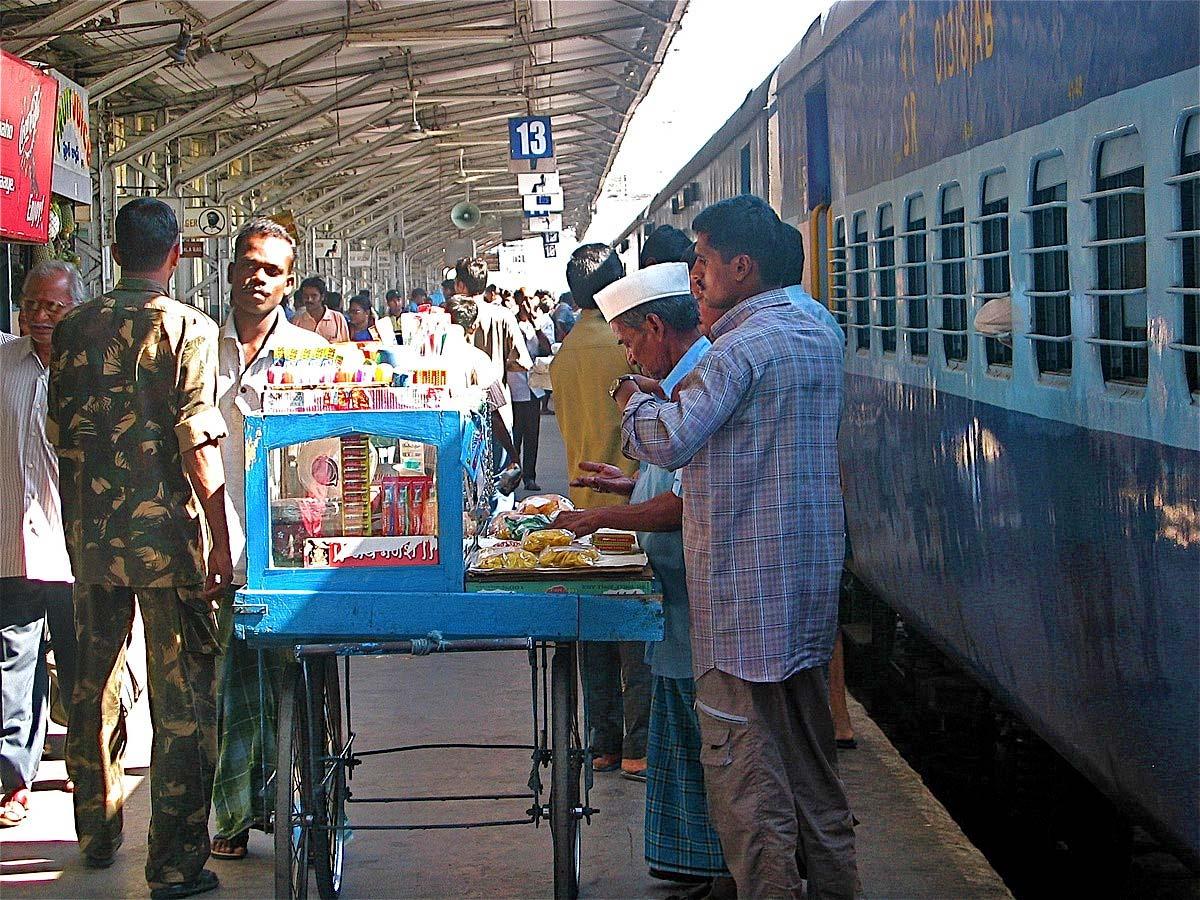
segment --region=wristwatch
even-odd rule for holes
[[[635,380],[636,376],[631,373],[626,373],[617,377],[610,386],[609,391],[609,397],[615,400],[615,396],[619,389],[622,383],[626,381]]]

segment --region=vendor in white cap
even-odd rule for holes
[[[679,881],[719,880],[712,893],[715,897],[733,889],[716,833],[709,822],[700,761],[700,731],[694,708],[688,601],[682,542],[682,505],[675,473],[643,462],[636,481],[611,465],[583,461],[573,486],[631,495],[630,504],[559,513],[555,524],[583,536],[603,527],[635,531],[663,588],[664,640],[647,644],[646,654],[653,676],[646,773],[645,854],[652,876]],[[596,303],[634,363],[648,376],[658,380],[663,396],[670,397],[707,351],[711,343],[699,332],[699,309],[690,292],[688,265],[677,262],[650,266],[617,281],[595,295]],[[623,381],[636,376],[619,377],[610,390],[613,394]]]

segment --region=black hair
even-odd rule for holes
[[[720,253],[723,261],[727,262],[736,255],[745,254],[758,265],[760,279],[764,287],[778,286],[781,277],[780,220],[768,204],[756,195],[744,194],[723,200],[703,210],[693,221],[692,228],[696,233],[705,235],[708,243]]]
[[[804,273],[804,264],[805,260],[802,233],[793,226],[785,222],[780,222],[780,283],[783,288],[802,284]]]
[[[484,292],[488,283],[488,270],[486,260],[480,257],[464,257],[457,260],[455,268],[455,277],[457,281],[462,283],[468,295],[474,296]]]
[[[286,242],[290,249],[290,257],[288,265],[289,273],[294,266],[297,247],[295,241],[289,232],[275,221],[265,218],[256,218],[251,220],[239,230],[235,238],[234,249],[234,256],[235,260],[241,256],[246,244],[251,237],[259,236],[275,238]]]
[[[490,283],[485,287],[485,292],[490,292],[494,293],[497,291],[497,287],[494,283]]]
[[[349,306],[356,306],[361,308],[369,314],[374,312],[370,297],[363,295],[357,295],[349,300]]]
[[[478,320],[478,303],[474,298],[461,295],[457,295],[452,298],[447,298],[445,308],[451,319],[452,323],[458,325],[468,332],[473,328]]]
[[[652,231],[645,241],[639,255],[639,268],[661,263],[684,261],[684,256],[692,243],[685,233],[671,225],[662,225]]]
[[[180,232],[177,218],[171,206],[155,198],[139,197],[124,205],[117,214],[115,225],[115,243],[120,255],[122,269],[135,273],[152,272],[160,268],[168,257],[172,248],[178,245]]]
[[[410,292],[410,299],[417,297],[427,297],[428,295],[426,290],[422,287],[413,287]]]
[[[323,299],[327,295],[327,286],[323,279],[319,276],[309,276],[301,281],[297,290],[297,297],[306,288],[314,288],[318,291]]]
[[[666,325],[675,331],[685,333],[697,327],[700,321],[698,303],[690,293],[657,298],[639,305],[616,317],[614,321],[626,327],[640,329],[651,314],[658,316]]]
[[[334,292],[330,291],[325,294],[323,300],[325,306],[330,309],[341,312],[343,304],[343,295],[339,292]]]
[[[566,278],[576,305],[582,309],[593,309],[597,307],[593,295],[625,275],[624,267],[617,253],[610,247],[601,243],[590,243],[579,247],[573,252],[566,268]]]
[[[559,295],[559,302],[565,302],[569,304],[573,304],[573,295],[571,291],[566,291]]]

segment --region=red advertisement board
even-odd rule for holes
[[[40,243],[47,243],[50,212],[57,84],[55,79],[6,52],[0,51],[0,154],[0,239]]]

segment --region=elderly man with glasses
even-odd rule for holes
[[[72,598],[72,571],[65,544],[58,487],[58,461],[45,433],[51,337],[58,323],[85,295],[78,271],[68,263],[53,260],[40,263],[26,276],[20,301],[19,324],[23,336],[0,345],[0,381],[6,386],[0,394],[0,707],[3,731],[0,735],[0,827],[18,826],[27,817],[32,787],[42,756],[49,712],[49,681],[45,655],[45,633],[48,620],[64,705],[68,708],[74,684],[76,645]]]

